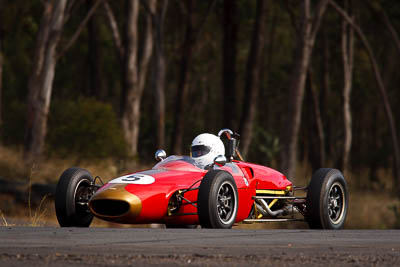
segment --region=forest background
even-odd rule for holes
[[[307,184],[314,170],[324,166],[342,169],[348,181],[350,190],[350,211],[346,226],[350,228],[400,228],[400,158],[398,127],[400,118],[400,78],[398,74],[400,50],[400,2],[395,0],[282,0],[183,0],[30,0],[0,0],[0,187],[0,209],[2,217],[22,217],[28,202],[31,210],[31,183],[54,184],[64,169],[73,165],[84,167],[107,180],[120,174],[152,166],[154,152],[161,147],[169,154],[189,154],[191,139],[203,132],[217,133],[220,128],[229,128],[241,134],[240,149],[246,160],[276,168],[297,184]],[[29,196],[19,197],[4,186],[11,181],[28,185]],[[48,210],[43,217],[54,221],[51,201],[47,201]],[[42,195],[35,205],[43,204]]]

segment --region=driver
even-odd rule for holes
[[[199,135],[192,141],[191,148],[191,156],[196,162],[200,166],[204,169],[208,168],[213,163],[215,158],[220,155],[225,155],[225,148],[223,143],[220,138],[212,134],[204,133]]]

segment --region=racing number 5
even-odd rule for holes
[[[129,182],[134,182],[140,180],[140,177],[134,176],[128,176],[130,177],[123,178],[122,181]]]

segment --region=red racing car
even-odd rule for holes
[[[192,141],[191,156],[167,156],[164,150],[157,150],[155,157],[159,162],[152,169],[128,174],[114,179],[103,185],[97,185],[98,177],[94,178],[87,170],[75,167],[65,170],[61,176],[57,185],[55,200],[56,216],[61,227],[88,227],[91,223],[93,216],[108,221],[126,224],[137,224],[158,223],[165,224],[167,228],[192,228],[198,225],[204,228],[231,228],[234,223],[245,222],[267,222],[303,220],[313,229],[339,229],[343,227],[346,218],[348,206],[347,184],[341,172],[335,169],[324,168],[316,171],[307,187],[296,187],[281,173],[270,168],[243,161],[237,148],[239,136],[228,129],[222,129],[217,136],[210,134],[201,134]],[[223,136],[226,144],[221,141]]]

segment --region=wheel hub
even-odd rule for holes
[[[338,183],[336,183],[330,188],[328,196],[328,214],[332,222],[335,223],[339,221],[341,216],[342,216],[344,205],[344,195],[342,186]]]
[[[229,184],[223,184],[220,188],[218,192],[217,201],[217,206],[218,214],[221,220],[225,222],[227,221],[231,218],[233,209],[234,201],[231,200],[234,196],[233,190]]]
[[[90,211],[88,205],[89,200],[93,194],[93,192],[90,187],[90,185],[85,184],[81,184],[78,188],[76,192],[75,198],[76,212],[84,217],[86,214],[90,214]]]

